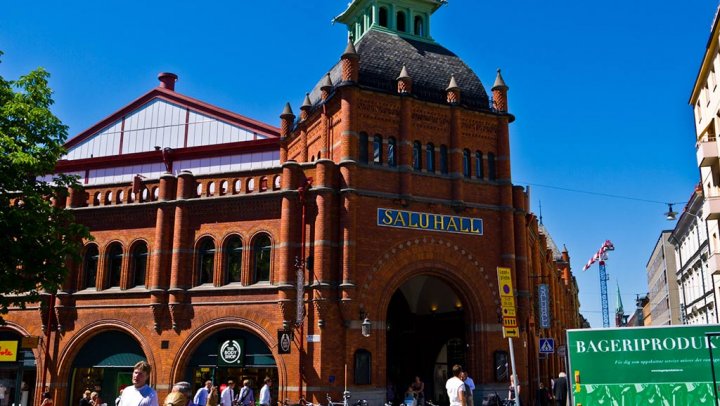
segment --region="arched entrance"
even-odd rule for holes
[[[231,378],[240,384],[246,379],[250,380],[257,399],[265,377],[270,377],[275,383],[271,389],[271,398],[277,399],[278,368],[272,352],[268,347],[266,343],[252,332],[238,328],[227,328],[211,334],[199,344],[190,357],[183,372],[184,380],[193,384],[193,390],[196,390],[203,385],[205,381],[210,380],[222,390],[225,386],[227,380]]]
[[[425,383],[425,398],[436,402],[447,403],[444,387],[449,371],[454,364],[466,365],[467,356],[465,306],[456,292],[445,282],[438,277],[427,275],[420,275],[409,279],[394,292],[389,304],[387,318],[387,369],[388,385],[393,384],[396,402],[401,400],[416,375]]]
[[[28,406],[33,404],[33,397],[37,374],[35,357],[31,350],[21,348],[22,335],[15,331],[7,329],[0,329],[0,406],[9,406],[14,404],[24,406]]]
[[[119,330],[112,330],[96,334],[86,342],[78,352],[72,364],[70,374],[68,403],[72,405],[77,404],[85,390],[95,391],[99,393],[102,403],[113,404],[121,389],[131,384],[133,367],[138,362],[147,359],[139,343],[131,335]]]

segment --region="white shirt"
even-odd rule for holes
[[[138,389],[133,385],[125,387],[122,394],[120,397],[119,406],[158,406],[158,398],[155,390],[146,385]]]
[[[232,403],[234,395],[234,391],[228,385],[222,392],[220,398],[220,402],[222,406],[232,406]]]
[[[271,398],[270,395],[270,390],[269,386],[266,384],[261,388],[259,400],[260,405],[270,405]]]
[[[450,406],[463,406],[460,397],[460,392],[465,392],[465,384],[462,380],[457,377],[451,377],[446,383],[446,388],[447,392],[450,402]]]

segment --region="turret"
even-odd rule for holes
[[[359,56],[357,53],[352,41],[349,39],[346,49],[341,57],[342,67],[342,82],[357,82],[359,78]]]
[[[324,101],[328,99],[333,88],[333,85],[329,73],[327,73],[321,85],[321,99]]]
[[[301,112],[300,115],[300,119],[301,121],[305,121],[307,119],[312,108],[312,104],[310,100],[309,95],[310,94],[306,93],[303,103],[300,108]]]
[[[492,88],[494,108],[500,112],[507,112],[508,110],[507,92],[509,88],[505,83],[502,77],[500,68],[498,69],[496,79],[494,84]]]
[[[409,75],[405,65],[403,65],[400,74],[397,79],[397,92],[400,94],[412,94],[412,79]]]
[[[460,89],[455,79],[454,75],[452,75],[448,86],[446,89],[447,95],[447,103],[452,105],[456,105],[460,103]]]

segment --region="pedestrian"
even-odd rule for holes
[[[235,383],[233,379],[228,379],[226,388],[221,392],[220,399],[221,406],[234,406],[233,403],[235,400],[235,393],[234,389],[235,387]]]
[[[79,406],[91,406],[91,393],[93,393],[89,390],[85,390],[83,396],[80,400],[79,402]]]
[[[183,381],[182,381],[175,384],[178,388],[178,389],[184,396],[186,400],[185,406],[198,406],[194,403],[193,399],[192,390],[192,386],[189,382]]]
[[[468,406],[474,406],[473,395],[474,383],[471,378],[469,378],[466,371],[462,371],[460,377],[463,382],[465,386],[465,401],[467,405]],[[468,382],[468,380],[473,383],[473,384],[472,388]]]
[[[97,391],[93,391],[91,394],[90,398],[91,398],[90,402],[92,406],[99,406],[102,404],[100,399],[99,394]]]
[[[412,390],[415,395],[416,403],[417,401],[417,406],[424,406],[424,383],[419,376],[415,376],[415,381],[410,385]]]
[[[565,372],[560,372],[557,378],[554,383],[554,389],[553,394],[555,398],[557,406],[566,406],[567,402],[568,394],[568,384]]]
[[[255,404],[254,393],[250,386],[251,382],[247,378],[243,382],[243,386],[241,389],[240,394],[238,400],[238,406],[252,406]]]
[[[551,395],[547,388],[546,388],[542,382],[540,382],[536,391],[536,406],[549,406],[549,402]]]
[[[51,396],[50,392],[44,392],[42,396],[43,400],[42,401],[41,406],[53,406],[54,403]]]
[[[207,406],[218,406],[219,402],[218,386],[212,385],[212,386],[209,393],[207,402]]]
[[[512,401],[511,405],[515,405],[515,401],[520,395],[520,385],[515,383],[515,375],[514,373],[510,375],[510,384],[508,390],[508,400]]]
[[[207,406],[207,403],[212,385],[212,381],[207,380],[204,386],[198,389],[193,399],[193,403],[198,406]]]
[[[452,368],[452,372],[453,376],[447,380],[446,385],[446,390],[449,398],[450,406],[466,406],[465,395],[465,384],[460,378],[462,371],[462,367],[456,364]]]
[[[132,384],[124,388],[120,399],[119,406],[159,406],[157,394],[154,389],[150,388],[147,383],[152,368],[146,361],[141,361],[135,364],[132,376]]]
[[[264,379],[264,386],[260,389],[259,406],[271,406],[271,398],[270,389],[272,385],[272,380],[269,376]]]
[[[119,391],[119,393],[117,397],[116,398],[115,402],[115,406],[119,406],[120,402],[124,387],[121,387]],[[82,404],[81,406],[83,406]]]

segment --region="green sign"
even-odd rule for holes
[[[218,366],[233,367],[240,367],[244,366],[245,351],[244,346],[244,340],[240,338],[223,341],[219,344],[218,353]]]
[[[574,400],[573,405],[595,405],[599,404],[622,405],[652,404],[669,405],[691,405],[714,404],[713,381],[709,346],[712,346],[714,364],[716,373],[720,374],[720,337],[707,338],[706,333],[720,333],[720,325],[699,325],[693,326],[645,327],[603,329],[569,330],[567,334],[570,369],[567,374],[569,386]]]

